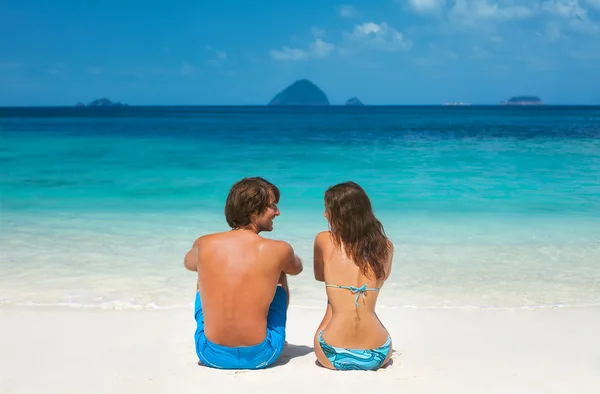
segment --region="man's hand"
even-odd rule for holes
[[[297,270],[297,271],[296,275],[301,273],[303,270],[303,265],[302,261],[300,257],[296,255],[294,255],[294,263]]]
[[[184,264],[185,268],[191,271],[197,271],[198,258],[199,256],[198,250],[196,246],[194,245],[191,250],[187,253],[184,260]]]

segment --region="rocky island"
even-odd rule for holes
[[[348,99],[345,104],[347,106],[364,106],[364,105],[357,97],[353,97],[349,99]]]
[[[501,103],[503,105],[543,105],[542,101],[539,97],[535,96],[515,96],[510,98],[510,99],[506,101]]]
[[[270,106],[326,106],[330,105],[329,101],[325,93],[313,83],[308,80],[302,79],[295,82],[276,95],[268,104]]]
[[[87,103],[87,105],[81,102],[76,103],[76,107],[120,107],[127,106],[127,105],[120,102],[114,102],[106,98],[102,98],[91,101],[88,105]]]

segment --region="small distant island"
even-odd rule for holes
[[[506,101],[501,103],[503,105],[542,105],[544,104],[540,98],[536,96],[531,96],[528,95],[524,96],[515,96]]]
[[[128,105],[120,102],[114,102],[106,98],[100,98],[92,101],[88,104],[87,105],[81,102],[76,103],[76,107],[123,107]]]
[[[345,104],[347,106],[364,106],[363,102],[361,102],[357,97],[353,97],[349,99],[348,99]]]
[[[326,106],[330,105],[329,101],[326,95],[322,90],[309,80],[303,79],[295,82],[276,95],[268,104],[270,106]]]

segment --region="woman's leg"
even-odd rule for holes
[[[381,367],[385,367],[391,358],[392,357],[393,349],[393,343],[394,342],[390,341],[390,345],[388,354],[386,358],[382,364]],[[381,325],[385,330],[385,327],[381,322],[378,315],[376,313],[375,315]],[[390,335],[389,333],[388,331],[388,335]],[[386,331],[387,333],[387,328]]]
[[[382,364],[379,368],[386,367],[392,356],[393,350],[393,344],[394,343],[390,342],[390,345],[388,354],[386,358]]]
[[[331,306],[328,301],[325,315],[316,332],[314,338],[314,348],[315,354],[319,363],[324,367],[331,369],[335,369],[331,363],[327,358],[324,353],[320,345],[319,340],[319,334],[321,330],[325,329],[331,319],[332,315],[332,310]]]

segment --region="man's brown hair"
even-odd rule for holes
[[[231,188],[226,201],[225,208],[225,214],[228,225],[233,229],[242,228],[248,226],[251,222],[251,216],[254,214],[261,215],[271,204],[271,192],[275,199],[275,204],[279,203],[280,194],[279,189],[273,184],[260,177],[249,177],[236,182]]]

